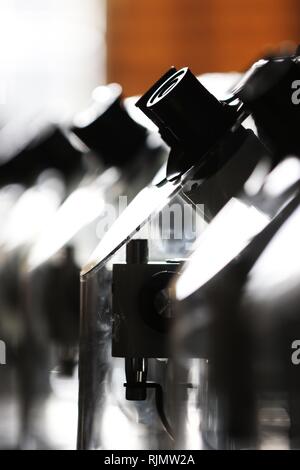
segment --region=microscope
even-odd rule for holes
[[[144,426],[138,427],[134,418],[126,432],[135,435],[134,443],[151,448],[179,448],[182,442],[177,429],[181,420],[182,404],[177,407],[179,396],[183,400],[195,386],[188,374],[176,376],[178,370],[173,363],[178,349],[174,345],[174,319],[177,308],[173,301],[172,286],[180,281],[185,260],[190,256],[188,244],[173,259],[154,260],[151,256],[151,240],[146,241],[139,235],[153,214],[157,214],[177,196],[189,202],[196,213],[199,203],[205,204],[201,217],[210,225],[233,200],[241,198],[241,205],[252,208],[253,202],[243,186],[259,174],[265,176],[280,163],[285,154],[275,140],[287,140],[286,134],[270,134],[268,120],[277,118],[271,112],[267,114],[269,95],[279,96],[283,107],[287,102],[288,95],[277,94],[287,77],[281,67],[282,59],[288,63],[286,70],[293,78],[298,67],[296,55],[292,57],[265,59],[253,68],[225,100],[219,100],[207,90],[188,68],[177,70],[172,67],[136,104],[157,127],[161,136],[170,148],[170,152],[165,173],[160,179],[140,192],[103,238],[81,274],[81,297],[82,301],[81,328],[78,448],[109,448],[112,444],[105,431],[108,417],[123,409],[128,418],[138,412],[138,425],[147,425],[146,438]],[[267,225],[293,193],[288,190],[271,208],[265,209],[265,201],[257,200],[258,212],[265,210],[268,216],[259,222],[255,230],[246,234],[253,236]],[[158,391],[163,400],[155,398],[156,414],[154,418],[152,402],[147,400],[151,388]],[[243,123],[249,116],[253,117],[258,129],[258,136],[251,130],[244,128]],[[114,256],[126,244],[126,263],[114,262]],[[111,283],[112,299],[104,299],[103,289]],[[258,96],[249,92],[258,79]],[[167,437],[162,439],[162,429]],[[195,359],[202,353],[196,352]],[[124,383],[123,395],[120,390]],[[150,252],[147,257],[147,246]]]
[[[241,100],[245,108],[254,118],[260,138],[268,149],[270,159],[268,168],[260,165],[245,184],[243,190],[235,196],[235,202],[246,204],[246,212],[228,205],[218,214],[198,241],[194,252],[187,261],[174,285],[174,309],[178,321],[173,338],[177,357],[177,374],[179,383],[193,377],[194,392],[176,399],[174,420],[179,446],[190,448],[193,435],[197,437],[192,444],[197,448],[220,449],[276,449],[299,448],[299,410],[297,369],[291,361],[293,339],[298,338],[299,324],[295,308],[298,264],[292,261],[295,251],[294,237],[299,217],[299,144],[296,130],[300,121],[299,108],[292,101],[293,85],[299,75],[299,55],[298,50],[294,55],[265,58],[254,65],[232,93]],[[192,415],[196,417],[194,424],[191,420]]]
[[[120,194],[127,192],[129,201],[142,184],[149,181],[164,157],[164,151],[160,143],[148,144],[149,132],[131,117],[123,103],[121,87],[116,84],[98,88],[94,93],[93,103],[88,112],[78,113],[71,126],[63,128],[52,124],[42,132],[38,129],[36,137],[12,158],[1,165],[0,183],[4,185],[15,183],[25,186],[24,199],[29,200],[40,187],[40,179],[44,186],[44,174],[53,169],[65,188],[52,217],[39,219],[38,213],[28,206],[28,213],[37,223],[32,225],[31,218],[24,221],[26,225],[13,233],[18,242],[14,242],[14,251],[7,254],[7,260],[2,269],[4,281],[1,290],[3,331],[8,331],[10,323],[5,312],[12,312],[19,318],[20,344],[12,346],[12,354],[15,358],[20,392],[21,427],[19,445],[24,448],[51,446],[47,436],[39,435],[36,425],[44,413],[50,390],[50,370],[55,370],[55,377],[72,377],[77,364],[79,329],[79,265],[83,254],[82,245],[89,251],[97,241],[97,222],[106,202],[114,204]],[[93,213],[90,207],[83,207],[92,198],[86,199],[88,188],[92,186],[91,196],[96,195]],[[25,241],[25,233],[40,222],[39,231]],[[23,217],[20,223],[26,219],[26,214],[17,208]],[[7,239],[11,247],[12,240],[8,233]],[[75,208],[76,223],[72,225]],[[17,332],[12,331],[12,342]]]

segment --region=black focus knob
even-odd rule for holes
[[[127,264],[146,264],[148,261],[148,241],[145,239],[133,239],[127,244],[126,249],[126,260]]]

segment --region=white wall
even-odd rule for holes
[[[97,84],[105,82],[105,0],[0,0],[0,125],[9,119],[29,114],[37,110],[57,115],[61,117],[86,105],[91,91]]]

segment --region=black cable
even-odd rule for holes
[[[155,397],[156,407],[159,417],[164,428],[167,433],[172,440],[174,440],[174,434],[172,429],[165,414],[164,407],[164,399],[162,386],[157,383],[147,382],[143,384],[136,383],[132,384],[125,383],[123,387],[138,388],[146,388],[155,390]]]
[[[157,383],[148,383],[146,384],[147,388],[153,388],[155,391],[155,398],[157,411],[163,426],[165,430],[171,439],[174,440],[174,434],[172,429],[165,414],[164,407],[164,401],[163,390],[161,385]]]

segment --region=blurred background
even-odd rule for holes
[[[0,100],[1,120],[30,111],[34,106],[43,112],[60,113],[71,113],[84,105],[96,85],[113,81],[121,83],[127,96],[134,95],[142,92],[172,64],[178,67],[187,65],[197,74],[209,72],[242,71],[254,60],[261,55],[277,48],[279,43],[297,43],[300,38],[300,5],[298,0],[234,0],[84,0],[0,0]]]
[[[212,72],[242,71],[254,60],[266,52],[277,49],[280,42],[298,42],[300,34],[299,16],[300,6],[298,0],[246,0],[242,2],[234,0],[107,0],[107,76],[109,80],[119,80],[123,85],[126,93],[131,94],[139,93],[173,63],[177,68],[187,65],[197,74]]]
[[[89,105],[94,88],[114,81],[122,85],[124,97],[141,94],[172,65],[178,67],[189,66],[196,75],[212,72],[243,72],[256,59],[273,51],[293,49],[300,40],[300,0],[19,0],[0,0],[0,163],[8,161],[31,136],[38,134],[36,126],[51,121],[64,125],[71,122],[75,114]],[[8,338],[9,348],[7,362],[15,365],[15,370],[0,364],[0,447],[42,448],[53,447],[75,448],[77,419],[77,378],[74,374],[71,380],[51,376],[51,386],[57,393],[44,410],[48,435],[55,436],[55,442],[44,442],[38,429],[28,439],[28,429],[18,430],[18,412],[28,412],[27,404],[20,404],[16,398],[18,386],[25,403],[32,390],[25,389],[32,357],[41,358],[41,364],[36,365],[39,371],[32,379],[44,381],[40,371],[48,361],[45,376],[53,364],[49,358],[42,360],[43,327],[35,317],[28,320],[26,308],[15,305],[19,289],[5,286],[3,280],[7,280],[8,268],[14,260],[21,259],[11,277],[24,288],[24,278],[20,282],[23,264],[23,252],[13,253],[7,249],[1,230],[0,251],[0,285],[4,285],[0,294],[0,340]],[[40,197],[40,191],[45,191],[53,203],[49,210],[52,214],[76,186],[75,178],[66,190],[61,188],[53,176],[34,183],[37,193],[30,193],[29,197]],[[27,180],[24,187],[1,193],[0,210],[3,221],[23,192],[31,187]],[[1,180],[1,188],[15,181],[9,169],[9,179]],[[110,187],[111,175],[106,176],[105,186]],[[73,262],[72,252],[68,251],[64,256]],[[30,124],[34,119],[35,126],[31,135]],[[19,225],[13,227],[24,227],[24,216]],[[33,205],[28,210],[37,215]],[[22,204],[18,209],[18,217],[23,210]],[[20,320],[19,311],[27,320]],[[39,383],[36,387],[40,392],[43,388]],[[28,417],[20,416],[28,424]],[[29,356],[25,362],[24,350]],[[0,180],[4,171],[0,167]]]

